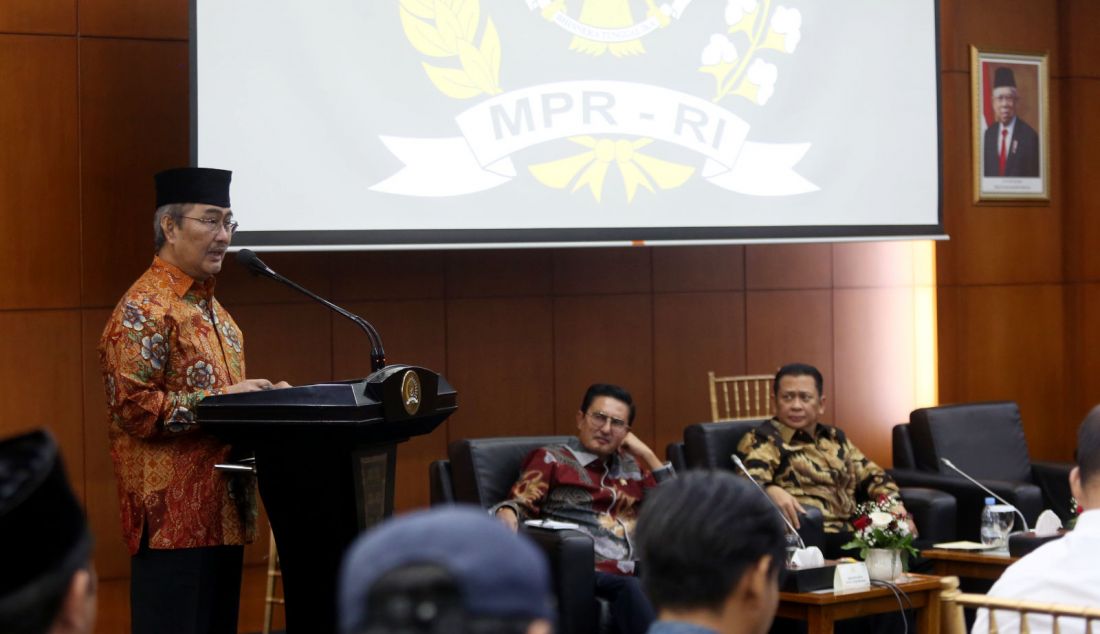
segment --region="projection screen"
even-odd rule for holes
[[[307,250],[587,244],[663,244],[938,237],[942,234],[937,3],[932,0],[393,0],[192,0],[192,160],[195,165],[233,169],[232,206],[241,226],[234,246]]]

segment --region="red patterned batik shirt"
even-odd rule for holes
[[[520,520],[538,518],[574,523],[594,540],[597,571],[621,575],[633,573],[635,561],[632,539],[635,523],[646,492],[673,474],[671,464],[650,473],[643,472],[631,455],[622,452],[605,460],[585,450],[575,437],[566,444],[539,448],[527,456],[523,464],[520,478],[511,489],[510,499],[493,508],[507,506],[515,510]]]
[[[177,549],[221,545],[239,545],[254,540],[257,509],[253,479],[248,475],[229,475],[214,470],[214,464],[231,460],[231,447],[195,425],[194,410],[200,400],[246,378],[241,330],[213,296],[214,280],[198,281],[156,256],[151,266],[124,295],[109,318],[98,347],[106,393],[112,456],[118,484],[123,534],[131,553],[137,553],[144,528],[151,549]]]

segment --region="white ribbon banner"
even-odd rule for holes
[[[810,148],[810,143],[778,144],[746,142],[750,124],[716,104],[689,94],[647,84],[607,81],[577,81],[543,84],[498,95],[464,111],[455,118],[462,137],[432,138],[379,137],[391,152],[406,165],[399,172],[369,188],[375,191],[411,196],[440,197],[474,193],[504,185],[517,175],[510,155],[549,141],[581,135],[627,135],[663,140],[705,156],[702,177],[718,187],[740,193],[761,196],[797,195],[819,189],[792,169]]]

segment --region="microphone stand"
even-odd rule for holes
[[[795,535],[798,541],[800,549],[805,550],[806,546],[801,536],[783,512],[762,487],[753,477],[749,472],[737,454],[735,453],[730,456],[734,463],[764,496],[778,513],[790,532]]]
[[[381,369],[386,365],[385,355],[380,335],[374,327],[364,319],[338,306],[279,274],[266,265],[255,253],[248,249],[242,249],[237,256],[237,260],[255,273],[263,275],[275,280],[311,298],[344,317],[350,320],[362,329],[367,335],[371,345],[371,367],[372,373]]]
[[[942,457],[939,460],[945,465],[974,484],[994,498],[1011,508],[1019,517],[1022,523],[1024,532],[1030,531],[1028,525],[1024,516],[1015,505],[1011,504],[975,479],[968,475],[946,458]]]

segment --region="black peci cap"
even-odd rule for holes
[[[43,429],[0,441],[0,617],[25,610],[60,588],[66,587],[73,573],[90,561],[92,541],[84,513],[69,485],[57,446],[52,436]]]
[[[1005,67],[1000,67],[995,70],[993,88],[1008,87],[1016,88],[1016,84],[1013,71],[1009,68]]]
[[[156,207],[179,203],[201,203],[226,208],[230,207],[230,196],[229,192],[232,172],[227,170],[188,167],[165,170],[155,175],[156,191]]]

